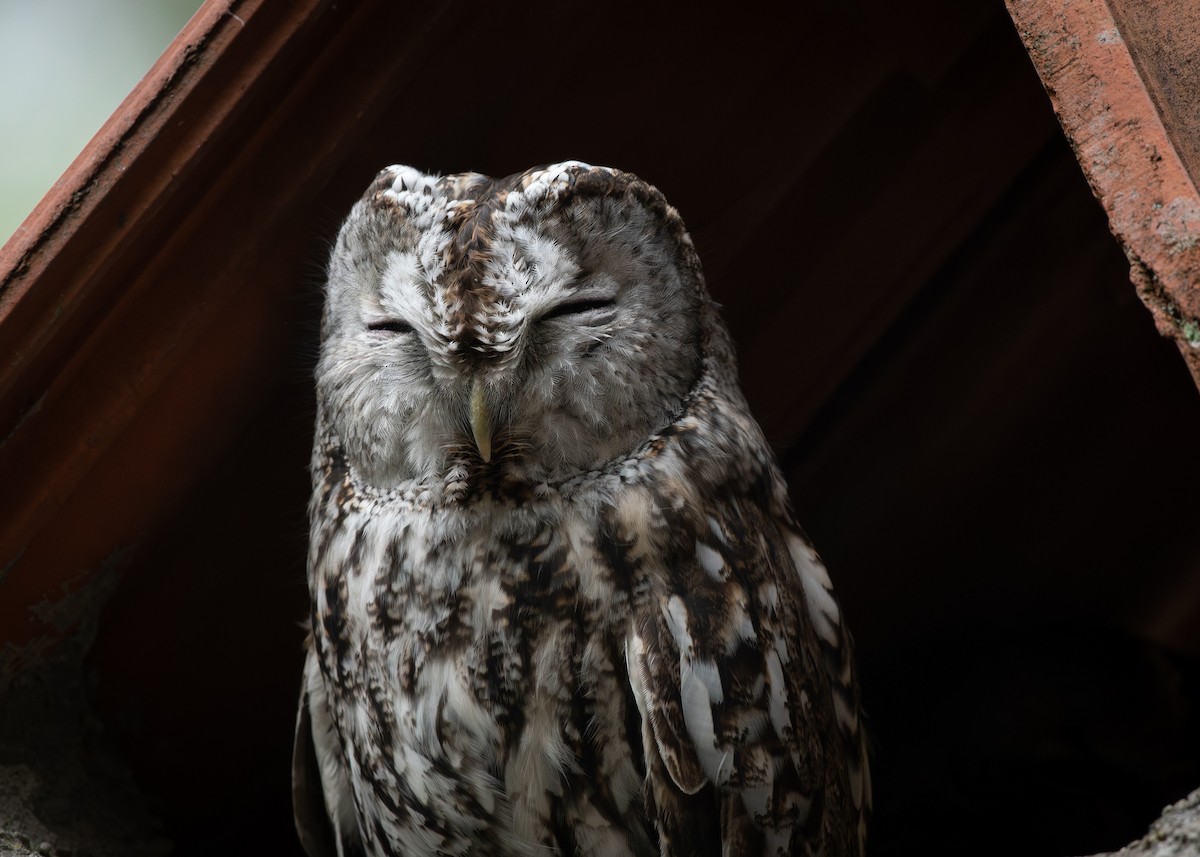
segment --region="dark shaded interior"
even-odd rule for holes
[[[253,395],[233,397],[196,457],[212,463],[168,500],[106,608],[88,664],[109,735],[122,747],[180,854],[294,854],[287,779],[307,596],[304,582],[310,389],[323,256],[341,218],[381,165],[404,161],[428,170],[506,173],[569,157],[629,169],[659,186],[687,220],[739,345],[744,387],[787,472],[800,518],[828,561],[854,632],[877,749],[874,854],[949,853],[1054,855],[1112,849],[1139,835],[1163,805],[1200,784],[1197,607],[1200,399],[1173,345],[1159,338],[1000,2],[801,2],[767,17],[735,6],[685,11],[624,2],[584,15],[551,4],[438,6],[421,13],[363,2],[336,39],[373,38],[328,69],[318,49],[302,91],[315,109],[266,144],[302,149],[323,120],[318,108],[375,75],[390,34],[419,32],[422,49],[399,66],[357,136],[334,156],[301,210],[272,208],[271,189],[289,177],[261,172],[261,218],[279,218],[276,243],[249,249],[275,261],[265,311],[198,335],[190,365],[222,367],[205,384],[242,371],[218,360],[232,343],[259,336],[274,346],[252,369]],[[143,432],[161,439],[183,418],[150,400]],[[181,367],[171,389],[194,383]]]

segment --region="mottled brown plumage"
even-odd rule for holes
[[[871,791],[850,642],[827,574],[793,519],[782,478],[738,388],[730,339],[703,285],[699,261],[680,218],[657,190],[628,173],[567,162],[497,181],[472,174],[438,178],[402,166],[384,170],[349,216],[332,255],[318,381],[309,567],[313,632],[297,734],[296,795],[298,825],[308,853],[424,854],[705,855],[862,854]]]

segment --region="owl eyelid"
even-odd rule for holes
[[[541,316],[539,320],[543,320],[610,308],[615,306],[615,298],[591,298],[571,301],[560,304],[550,309]]]
[[[408,322],[398,319],[387,319],[379,321],[368,323],[367,328],[371,331],[378,331],[399,334],[413,332],[413,327]]]

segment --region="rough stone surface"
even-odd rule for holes
[[[1096,855],[1096,857],[1187,857],[1200,854],[1200,788],[1186,798],[1166,808],[1158,820],[1153,823],[1145,837],[1110,855]]]
[[[156,825],[122,760],[106,740],[101,724],[92,711],[83,658],[94,636],[95,623],[116,575],[101,575],[73,602],[89,605],[75,614],[75,633],[38,666],[15,677],[0,690],[0,857],[35,854],[52,857],[152,857],[170,852],[170,844],[156,832]]]

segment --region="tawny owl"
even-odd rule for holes
[[[730,338],[706,290],[695,250],[678,214],[656,189],[628,173],[568,161],[496,181],[476,173],[439,177],[396,165],[381,172],[341,229],[329,265],[317,393],[309,565],[311,637],[297,732],[294,790],[298,828],[309,854],[641,856],[862,854],[871,794],[851,645],[827,572],[792,517],[784,481],[739,389]]]

